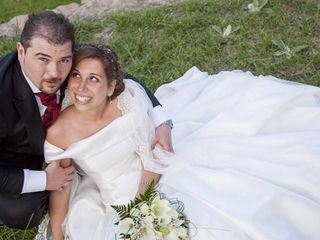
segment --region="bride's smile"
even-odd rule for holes
[[[82,95],[75,94],[75,100],[76,100],[78,104],[86,104],[93,98],[86,96],[80,96]]]
[[[71,74],[68,85],[68,90],[70,95],[77,110],[83,111],[93,109],[104,109],[106,105],[108,100],[108,96],[111,96],[115,88],[112,85],[112,81],[109,81],[99,60],[95,59],[88,58],[80,61],[75,67]]]

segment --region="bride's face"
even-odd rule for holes
[[[97,109],[103,109],[107,101],[108,96],[111,96],[115,88],[110,84],[108,84],[108,80],[104,70],[100,61],[96,59],[89,58],[83,60],[77,64],[75,68],[71,73],[68,84],[68,91],[72,100],[74,104],[77,109],[83,111]]]

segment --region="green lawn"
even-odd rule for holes
[[[164,6],[136,12],[129,12],[113,14],[100,21],[75,22],[78,42],[97,42],[110,44],[118,53],[125,69],[145,82],[154,91],[160,84],[172,81],[180,76],[192,66],[196,66],[201,70],[216,73],[222,70],[232,70],[236,69],[249,70],[255,74],[272,75],[286,79],[320,86],[320,10],[316,0],[270,0],[260,11],[253,13],[248,11],[247,6],[252,1],[230,0],[207,0],[197,0],[183,3],[173,6]],[[2,227],[0,231],[0,239],[32,239],[28,230],[23,238],[24,232],[14,232]],[[1,39],[0,44],[0,55],[14,49],[16,39]],[[107,28],[112,32],[112,36],[109,40],[94,37]],[[221,36],[220,30],[230,25],[238,30],[227,36]]]

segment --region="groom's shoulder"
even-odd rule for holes
[[[0,71],[1,71],[5,68],[14,63],[17,59],[17,52],[15,51],[11,51],[13,52],[10,52],[0,57]]]
[[[7,96],[11,91],[13,82],[12,80],[12,76],[13,70],[15,67],[17,63],[17,52],[15,51],[16,52],[11,52],[1,57],[0,58],[0,96],[4,95]]]
[[[1,57],[0,58],[0,81],[3,81],[5,77],[6,74],[11,67],[16,63],[17,59],[17,52],[15,51],[13,52],[7,53],[7,54]]]

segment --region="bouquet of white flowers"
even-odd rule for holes
[[[183,212],[184,208],[183,203],[177,200],[169,200],[163,194],[156,190],[155,182],[151,182],[151,183],[143,194],[136,198],[127,205],[114,205],[110,206],[118,213],[119,218],[117,234],[121,239],[130,240],[184,240],[189,239],[189,222]]]

